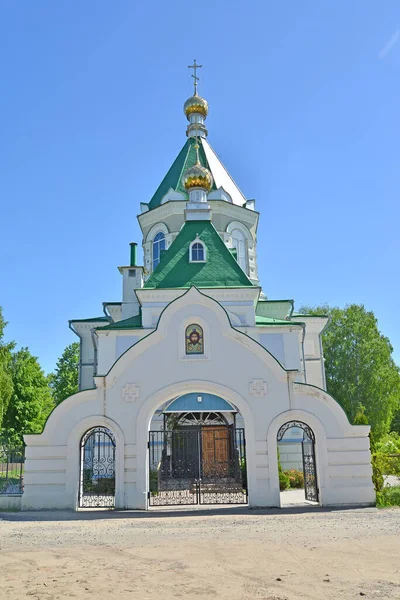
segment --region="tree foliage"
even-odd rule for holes
[[[51,389],[55,404],[57,405],[65,399],[78,391],[78,374],[79,352],[79,342],[74,342],[66,347],[63,353],[57,362],[55,372],[49,376],[50,387]]]
[[[15,346],[14,342],[5,343],[4,338],[4,330],[7,324],[3,316],[2,308],[0,306],[0,428],[1,428],[3,419],[11,398],[13,387],[12,378],[10,368],[12,357],[12,351]]]
[[[13,387],[10,401],[4,415],[3,424],[3,434],[11,441],[22,441],[23,434],[32,433],[40,433],[49,414],[53,408],[54,404],[48,384],[48,379],[40,366],[36,357],[32,356],[26,347],[13,354],[10,365]]]
[[[393,349],[388,338],[381,334],[378,328],[377,320],[372,312],[366,310],[364,305],[347,305],[344,309],[326,306],[312,307],[306,306],[301,309],[301,314],[329,314],[330,322],[322,336],[327,384],[327,390],[340,404],[344,409],[351,423],[368,421],[377,439],[389,431],[394,413],[400,405],[400,377],[399,368],[394,362],[392,355]]]

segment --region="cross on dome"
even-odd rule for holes
[[[194,73],[193,72],[192,76],[194,80],[194,95],[197,95],[197,87],[199,79],[199,78],[196,73],[198,68],[202,68],[202,65],[197,65],[196,60],[195,58],[194,60],[194,64],[192,65],[190,65],[187,67],[193,69]]]

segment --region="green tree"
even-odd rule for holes
[[[53,408],[54,404],[48,384],[48,379],[39,364],[36,357],[32,356],[26,347],[13,354],[10,365],[13,387],[11,398],[4,416],[3,425],[3,435],[13,442],[22,441],[24,433],[40,433],[49,414]]]
[[[4,330],[7,324],[3,316],[2,308],[0,306],[0,430],[1,428],[3,419],[11,398],[13,387],[11,372],[10,368],[12,357],[12,351],[15,346],[15,342],[4,342]]]
[[[79,352],[79,342],[74,342],[66,347],[63,353],[57,362],[55,372],[49,376],[50,387],[52,391],[53,396],[56,406],[65,399],[78,391],[78,374]]]
[[[392,355],[393,349],[388,338],[379,332],[376,316],[362,305],[352,305],[342,308],[323,306],[315,307],[305,306],[299,311],[303,314],[329,314],[330,322],[322,336],[327,384],[327,391],[342,405],[351,423],[360,422],[360,417],[365,415],[377,439],[389,431],[394,412],[399,405],[400,393],[400,377],[399,368],[394,362]]]

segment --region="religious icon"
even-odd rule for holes
[[[203,354],[204,352],[203,330],[200,326],[196,324],[191,324],[186,329],[186,354]]]

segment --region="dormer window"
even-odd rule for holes
[[[189,250],[189,262],[206,262],[206,247],[204,243],[197,237],[191,244]]]

